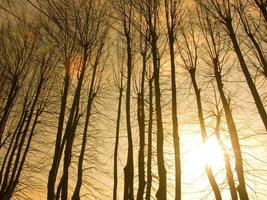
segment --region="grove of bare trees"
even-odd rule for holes
[[[267,0],[261,0],[58,0],[24,0],[18,1],[2,0],[0,4],[0,187],[0,200],[16,199],[79,200],[85,199],[164,200],[168,199],[181,200],[203,199],[262,200],[266,199],[267,171],[267,37]]]

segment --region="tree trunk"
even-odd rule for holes
[[[67,100],[69,90],[70,80],[69,74],[68,72],[70,67],[70,65],[69,61],[66,67],[66,71],[65,75],[64,86],[63,95],[61,101],[61,105],[58,123],[58,127],[56,137],[56,142],[55,146],[54,155],[51,168],[49,172],[47,188],[47,200],[53,200],[55,195],[55,184],[60,161],[61,157],[61,152],[60,150],[62,145],[61,140],[62,142],[62,136],[64,123]]]
[[[76,129],[77,128],[80,115],[79,112],[80,96],[82,88],[83,81],[86,69],[86,66],[88,54],[88,46],[84,46],[83,53],[83,57],[80,76],[78,77],[78,81],[73,100],[71,108],[70,113],[65,132],[66,140],[66,142],[64,156],[63,172],[62,179],[62,194],[61,199],[63,200],[67,200],[68,198],[68,170],[71,163],[73,142],[75,137]],[[64,144],[64,140],[62,145],[63,146]]]
[[[237,55],[239,62],[249,87],[253,97],[259,113],[266,130],[267,130],[267,116],[266,112],[259,95],[256,87],[253,81],[249,71],[248,69],[242,53],[235,34],[232,24],[232,21],[228,21],[226,25],[230,37],[235,51]]]
[[[30,145],[31,139],[33,135],[36,123],[39,115],[37,113],[33,124],[31,132],[29,134],[29,138],[25,149],[24,151],[23,147],[25,144],[27,134],[32,121],[33,114],[40,95],[43,84],[43,80],[42,78],[38,84],[36,92],[33,98],[34,98],[30,109],[29,114],[25,120],[25,125],[24,129],[17,133],[22,136],[21,137],[17,137],[16,141],[16,145],[14,145],[12,154],[11,155],[9,160],[8,169],[5,174],[5,178],[1,189],[0,196],[7,199],[11,198],[15,188],[18,183],[19,179],[28,151]],[[10,176],[11,162],[12,164],[12,172]],[[16,162],[12,163],[14,157],[15,157],[15,161]],[[16,152],[16,156],[15,156],[15,152]],[[22,154],[22,159],[21,157]]]
[[[142,54],[143,66],[141,84],[141,90],[139,94],[138,92],[137,104],[138,108],[137,110],[137,114],[139,129],[139,144],[138,163],[138,169],[139,185],[137,195],[137,200],[143,200],[145,187],[145,169],[144,156],[145,136],[145,119],[144,100],[144,85],[145,81],[146,65],[146,53],[144,53]]]
[[[27,115],[26,107],[27,101],[24,101],[24,103],[20,118],[17,126],[13,134],[9,144],[8,149],[6,153],[3,161],[1,165],[0,178],[0,184],[2,189],[2,181],[4,177],[3,176],[3,172],[4,174],[5,166],[8,159],[9,161],[11,157],[12,158],[13,158],[16,147],[15,149],[13,148],[17,146],[16,142],[17,140],[16,138],[18,137],[18,133],[21,131],[23,126],[26,121]],[[11,167],[6,168],[9,170],[10,168]],[[14,143],[15,141],[15,145]],[[13,156],[12,154],[13,152]],[[9,156],[9,159],[8,158]]]
[[[131,107],[130,103],[131,95],[131,86],[132,66],[132,53],[131,40],[130,35],[126,33],[127,53],[127,79],[126,100],[126,120],[127,134],[128,144],[127,161],[126,165],[124,169],[124,200],[133,200],[134,198],[134,189],[133,185],[134,179],[134,174],[133,153],[132,135],[131,124]]]
[[[231,142],[235,157],[235,166],[239,183],[238,190],[240,199],[243,200],[249,200],[248,195],[246,189],[246,185],[244,175],[243,164],[243,160],[240,146],[239,141],[238,135],[235,124],[229,104],[226,99],[223,89],[223,84],[221,78],[221,73],[219,69],[219,63],[218,58],[214,60],[214,71],[218,89],[223,106],[224,110],[230,137]]]
[[[13,106],[14,101],[18,90],[18,81],[16,75],[12,81],[11,87],[9,92],[5,107],[4,108],[4,112],[2,116],[1,115],[0,124],[0,150],[2,146],[2,138],[5,128],[6,122],[8,118],[10,112]]]
[[[121,73],[121,83],[119,91],[119,100],[117,113],[116,130],[115,148],[114,149],[114,173],[113,171],[114,179],[113,196],[113,200],[117,200],[117,193],[118,175],[117,168],[118,150],[119,143],[120,131],[120,127],[121,109],[122,99],[123,91],[122,80],[123,76]]]
[[[160,200],[166,200],[167,198],[167,192],[166,175],[166,171],[164,161],[164,140],[163,125],[162,120],[161,101],[160,80],[159,78],[160,68],[158,61],[158,52],[157,41],[157,37],[154,32],[151,34],[152,40],[152,47],[151,52],[152,50],[153,63],[154,73],[153,73],[155,92],[155,98],[157,125],[157,157],[158,167],[159,183],[158,190],[156,194],[157,199]]]
[[[153,78],[150,78],[149,81],[149,112],[148,129],[148,145],[147,166],[147,179],[146,196],[146,200],[150,200],[151,198],[152,177],[152,134],[153,116]]]
[[[252,33],[248,32],[247,33],[248,37],[249,37],[253,44],[258,54],[259,58],[261,64],[263,69],[262,68],[262,73],[263,73],[266,78],[267,76],[267,62],[264,55],[263,51],[262,51],[260,46],[254,37],[254,35]]]
[[[218,113],[218,115],[216,117],[216,122],[215,135],[219,145],[220,145],[223,151],[225,167],[226,171],[227,182],[228,182],[229,187],[232,200],[238,200],[237,190],[236,189],[233,174],[231,166],[230,157],[227,151],[227,149],[222,140],[220,136],[219,130],[220,124],[220,113]]]
[[[175,62],[174,43],[174,39],[173,32],[169,32],[169,45],[170,51],[171,71],[171,79],[172,99],[172,114],[173,134],[174,156],[175,158],[175,199],[177,200],[181,200],[181,169],[180,150],[180,140],[178,132],[178,125],[177,106],[176,87],[176,72],[175,67],[176,69]]]
[[[190,68],[189,71],[191,79],[196,97],[197,101],[198,115],[200,127],[201,128],[202,140],[204,144],[205,145],[206,145],[208,137],[207,136],[205,123],[203,115],[202,103],[201,100],[200,89],[199,89],[196,81],[195,74],[196,68]],[[210,183],[214,193],[215,197],[216,200],[222,200],[221,192],[220,191],[211,167],[208,162],[207,164],[206,162],[206,172]]]
[[[94,101],[95,95],[93,89],[94,88],[96,72],[97,66],[94,66],[92,78],[90,85],[89,93],[88,98],[86,115],[86,119],[84,127],[82,142],[82,145],[79,158],[78,167],[77,180],[76,185],[72,198],[72,200],[80,200],[80,192],[82,184],[83,168],[83,163],[86,146],[87,140],[87,134],[91,113],[92,108],[93,104],[93,99]]]

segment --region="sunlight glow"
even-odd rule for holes
[[[82,64],[82,60],[83,62],[82,56],[78,55],[76,55],[72,57],[70,63],[70,75],[73,75],[71,76],[79,74],[80,70],[81,72]]]
[[[209,139],[206,144],[202,144],[200,148],[199,154],[202,155],[204,163],[203,162],[204,166],[206,164],[212,165],[211,166],[215,172],[216,171],[219,170],[223,165],[223,153],[220,146],[217,141],[214,137],[213,137]]]
[[[224,164],[223,158],[223,154],[222,150],[215,137],[210,137],[206,143],[207,144],[202,143],[193,147],[187,156],[190,163],[188,163],[192,169],[191,171],[197,174],[205,171],[206,164],[209,164],[212,168],[215,173],[221,171],[219,170],[223,168]]]
[[[204,145],[201,135],[197,126],[192,128],[192,126],[187,129],[183,130],[186,135],[183,135],[182,142],[184,151],[182,153],[182,169],[184,181],[183,188],[184,190],[183,195],[183,199],[200,199],[200,196],[204,197],[204,196],[208,197],[204,199],[214,199],[214,195],[209,191],[212,191],[206,171],[207,164],[211,166],[212,170],[217,182],[220,186],[225,183],[226,179],[224,157],[223,150],[218,142],[216,137],[212,130],[207,129],[208,136],[208,140]],[[221,190],[223,199],[230,199],[229,190]],[[228,151],[228,143],[226,140],[222,140],[226,146]],[[222,135],[220,136],[225,139]]]

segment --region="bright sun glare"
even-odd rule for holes
[[[215,170],[221,167],[222,166],[222,162],[223,154],[220,146],[215,138],[210,138],[207,142],[206,144],[202,144],[198,153],[201,155],[198,155],[204,157],[204,165],[207,164],[211,165],[214,170]]]
[[[208,164],[212,167],[212,168],[215,173],[219,171],[224,165],[223,157],[223,153],[222,150],[215,137],[210,137],[206,143],[207,144],[202,143],[193,147],[186,157],[189,160],[188,167],[191,168],[194,173],[199,173],[200,171],[204,172],[207,163]]]
[[[194,135],[196,140],[192,140],[192,135],[188,135],[183,138],[183,142],[187,145],[182,155],[183,163],[182,168],[184,176],[184,198],[193,199],[199,199],[199,194],[195,194],[193,191],[199,191],[206,193],[203,191],[207,191],[211,189],[208,178],[207,179],[206,168],[207,164],[211,166],[214,175],[218,184],[224,183],[225,179],[225,173],[224,169],[225,165],[224,160],[223,150],[219,143],[218,144],[217,138],[212,134],[208,134],[210,135],[205,145],[202,141],[200,134],[196,135],[198,136]],[[226,199],[230,199],[227,192],[227,194],[223,194]],[[169,177],[175,180],[173,173]],[[228,148],[228,144],[225,144],[227,148]]]

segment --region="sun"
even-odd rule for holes
[[[192,146],[191,146],[190,150],[185,156],[186,162],[185,164],[187,169],[189,169],[192,176],[203,173],[205,170],[207,164],[211,166],[214,173],[216,173],[220,171],[224,166],[224,158],[222,149],[218,142],[216,138],[216,137],[211,136],[213,137],[209,137],[206,143],[201,142]]]
[[[225,174],[224,167],[225,169],[224,155],[223,150],[216,137],[214,134],[210,133],[207,141],[204,145],[200,134],[197,129],[193,134],[184,134],[181,138],[181,161],[183,189],[183,195],[185,199],[198,199],[198,194],[193,194],[192,191],[203,191],[207,188],[211,189],[210,188],[210,184],[206,172],[206,168],[208,164],[211,168],[218,184],[225,182]],[[165,157],[167,173],[167,177],[169,181],[168,186],[170,190],[175,189],[175,179],[174,154],[172,151],[172,146],[170,142],[169,145],[166,145],[165,153]],[[173,197],[169,195],[169,199],[173,199]],[[190,198],[194,195],[194,198]],[[194,138],[192,141],[192,136]],[[227,147],[229,145],[225,144]]]
[[[223,164],[223,153],[221,147],[218,142],[216,138],[212,137],[210,138],[209,138],[205,144],[203,143],[200,148],[199,154],[201,154],[200,156],[202,155],[204,163],[203,163],[204,165],[208,164],[212,167],[214,171],[219,171]]]

